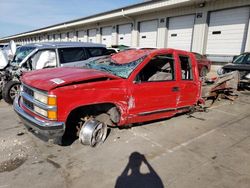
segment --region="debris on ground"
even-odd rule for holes
[[[24,132],[19,132],[18,131],[17,136],[21,136],[24,135]]]
[[[205,79],[202,84],[202,98],[206,100],[212,99],[213,101],[211,105],[212,105],[215,100],[226,99],[233,101],[238,97],[237,91],[239,82],[239,73],[238,71],[234,71],[220,76],[212,79]]]

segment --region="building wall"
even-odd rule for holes
[[[156,11],[152,11],[149,13],[145,13],[135,14],[131,16],[123,15],[123,17],[116,18],[114,13],[114,18],[110,17],[108,21],[104,21],[84,24],[78,26],[74,26],[74,28],[67,28],[38,35],[34,35],[16,39],[17,43],[24,44],[32,42],[43,42],[48,41],[46,36],[50,35],[66,33],[72,32],[76,33],[83,32],[85,36],[82,36],[81,41],[88,42],[88,37],[87,33],[88,29],[97,28],[96,42],[101,43],[101,27],[112,26],[112,44],[116,45],[118,41],[117,36],[118,38],[117,29],[118,25],[132,23],[132,30],[131,34],[132,38],[131,46],[136,47],[139,45],[139,23],[143,21],[158,19],[157,40],[157,47],[162,48],[167,47],[168,39],[168,27],[167,27],[169,18],[177,16],[190,15],[195,15],[195,20],[193,29],[192,46],[191,50],[205,55],[206,51],[208,30],[209,16],[211,11],[220,10],[239,7],[248,6],[250,7],[250,0],[213,0],[206,2],[205,6],[200,7],[200,2],[204,1],[186,0],[190,3],[187,5],[183,5],[180,7],[175,7],[167,9],[160,9]],[[250,51],[250,24],[248,24],[248,28],[245,47],[245,51]],[[150,6],[154,8],[153,4],[149,5],[141,6],[141,10],[143,10]],[[79,41],[80,39],[75,36],[73,41]],[[162,1],[163,6],[168,1]],[[169,1],[170,5],[175,1]],[[63,41],[68,41],[68,36],[67,38]],[[34,40],[35,36],[38,39]]]

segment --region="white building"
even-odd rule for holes
[[[246,51],[250,51],[250,0],[160,0],[156,1],[148,1],[95,15],[35,30],[6,37],[0,39],[0,42],[7,42],[12,39],[21,44],[33,42],[60,41],[78,41],[102,43],[108,46],[120,44],[136,47],[143,47],[174,48],[197,52],[203,54],[205,54],[213,60],[226,61],[232,58],[232,56],[239,54]]]

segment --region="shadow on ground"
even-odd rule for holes
[[[128,188],[126,187],[133,188],[148,188],[146,187],[162,188],[164,187],[161,179],[152,167],[148,162],[144,155],[141,154],[137,152],[133,152],[129,157],[129,161],[127,165],[120,176],[117,178],[115,188]],[[141,173],[140,170],[141,166],[143,163],[147,166],[148,173]]]

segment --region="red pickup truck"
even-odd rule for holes
[[[27,73],[22,77],[22,83],[20,95],[15,99],[14,106],[15,111],[19,115],[25,126],[37,133],[50,139],[54,139],[58,142],[69,136],[79,137],[82,143],[93,146],[105,139],[107,131],[107,126],[114,127],[118,127],[174,116],[175,114],[188,111],[200,102],[201,86],[197,64],[195,57],[192,53],[171,49],[159,49],[153,50],[146,49],[142,50],[129,50],[109,56],[105,56],[88,60],[83,67],[67,68],[59,68],[40,70]]]

